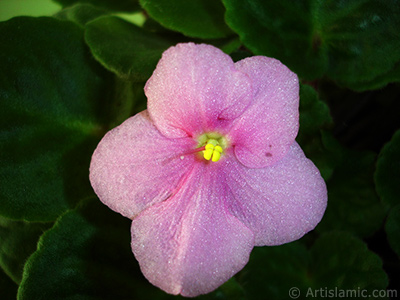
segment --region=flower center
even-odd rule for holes
[[[210,161],[216,162],[220,160],[222,154],[223,154],[224,150],[228,145],[227,139],[221,135],[220,134],[211,132],[212,133],[207,133],[200,136],[199,135],[198,142],[199,142],[198,146],[199,148],[203,148],[202,152],[203,156],[207,161],[212,160]]]

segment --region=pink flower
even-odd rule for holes
[[[132,220],[132,249],[144,274],[150,282],[169,293],[192,297],[212,291],[244,267],[254,246],[278,245],[298,239],[315,227],[322,218],[327,202],[326,186],[314,164],[308,160],[295,140],[298,130],[299,85],[297,76],[277,60],[260,56],[250,57],[234,63],[229,56],[211,45],[180,44],[165,51],[154,72],[144,88],[148,101],[148,109],[132,117],[106,134],[93,154],[90,170],[91,184],[102,202]]]

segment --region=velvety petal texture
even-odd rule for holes
[[[150,282],[169,293],[191,297],[211,292],[243,268],[247,262],[253,246],[278,245],[296,240],[314,228],[321,220],[327,204],[327,192],[325,183],[316,167],[305,155],[295,140],[299,125],[299,85],[297,76],[275,59],[257,56],[234,63],[229,56],[211,45],[180,44],[165,51],[153,74],[144,88],[148,99],[148,110],[139,113],[105,135],[93,154],[90,170],[91,183],[100,200],[111,208],[132,220],[132,249],[143,273]]]
[[[116,128],[108,132],[98,145],[92,157],[90,168],[90,180],[93,188],[101,201],[112,209],[131,219],[142,210],[169,197],[176,188],[181,179],[192,167],[194,156],[185,154],[196,146],[194,139],[184,138],[177,140],[165,138],[156,128],[150,119],[148,113],[144,111],[129,119]]]
[[[292,72],[278,60],[261,56],[256,56],[244,59],[236,63],[236,68],[248,75],[251,79],[253,90],[251,106],[246,111],[236,122],[234,128],[229,135],[235,147],[235,152],[239,160],[248,167],[263,167],[274,164],[284,156],[297,135],[299,126],[299,83],[297,75]]]
[[[177,193],[166,201],[157,204],[146,210],[133,220],[132,227],[132,249],[141,267],[143,274],[155,285],[172,294],[180,294],[191,297],[210,292],[226,281],[245,266],[247,262],[254,243],[253,233],[228,211],[226,204],[231,197],[221,174],[220,165],[206,165],[201,162],[196,164],[195,168],[188,174]]]
[[[274,165],[266,168],[248,168],[233,159],[224,161],[225,178],[232,193],[230,205],[231,212],[255,233],[255,246],[278,245],[296,240],[314,228],[321,220],[327,205],[327,192],[325,183],[319,171],[311,161],[306,158],[299,145],[295,141],[291,146],[286,156],[280,161]]]
[[[165,51],[152,76],[145,85],[145,93],[148,99],[148,110],[157,127],[165,135],[169,137],[178,137],[193,136],[212,131],[225,131],[230,122],[241,115],[251,101],[251,85],[248,76],[236,70],[235,65],[230,57],[217,48],[207,45],[198,45],[190,43],[180,44]]]

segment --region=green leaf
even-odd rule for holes
[[[385,290],[388,284],[388,278],[382,267],[382,260],[376,254],[369,250],[366,244],[361,240],[353,236],[346,232],[333,232],[322,235],[311,248],[311,253],[313,260],[312,268],[310,268],[310,275],[314,282],[314,287],[319,289],[321,288],[349,290],[366,290],[370,296],[364,298],[369,299],[378,299],[370,294],[375,290]]]
[[[380,81],[383,75],[393,70],[396,64],[400,62],[400,53],[398,50],[400,46],[400,33],[398,29],[400,25],[400,7],[397,0],[378,1],[370,0],[358,0],[345,3],[337,1],[325,1],[318,12],[321,16],[319,22],[323,28],[322,39],[326,39],[324,44],[329,46],[329,65],[328,76],[340,84],[351,88],[355,84],[368,81],[374,84],[375,80]],[[379,84],[379,88],[389,82],[384,82]]]
[[[376,194],[373,180],[373,176],[376,154],[367,151],[363,152],[342,149],[343,153],[342,159],[334,170],[331,178],[327,181],[328,195],[328,207],[321,222],[317,227],[317,231],[328,231],[333,229],[350,231],[362,237],[366,237],[371,235],[382,226],[384,218],[386,213],[384,208]]]
[[[0,112],[0,182],[1,214],[8,218],[35,221],[51,221],[71,207],[75,206],[78,200],[93,194],[88,178],[88,168],[92,151],[103,133],[102,123],[107,123],[108,107],[105,103],[107,92],[107,82],[108,76],[90,57],[82,37],[82,30],[75,24],[50,18],[41,18],[19,17],[0,24],[0,64],[7,73],[0,74],[0,101],[2,105]]]
[[[99,7],[105,9],[112,11],[134,11],[140,9],[140,7],[137,0],[52,0],[59,3],[64,7],[71,6],[78,3],[82,3],[91,4]]]
[[[0,269],[0,288],[2,299],[16,299],[17,290],[18,286],[7,276],[1,268]]]
[[[341,159],[342,151],[341,147],[328,131],[327,131],[333,124],[329,108],[326,103],[319,99],[319,95],[314,88],[306,84],[300,84],[300,91],[299,120],[300,126],[298,135],[295,140],[300,144],[307,157],[312,160],[319,170],[322,176],[326,181],[330,178],[334,169],[337,165],[339,160]]]
[[[150,16],[166,28],[183,33],[185,36],[200,38],[219,38],[226,37],[233,34],[229,27],[225,24],[224,17],[225,10],[223,5],[220,0],[190,0],[192,1],[180,0],[171,1],[167,0],[139,0],[142,6]]]
[[[199,43],[203,42],[204,43],[209,44],[221,49],[221,50],[227,54],[230,54],[235,51],[238,50],[241,45],[240,39],[236,36],[232,37],[222,39],[202,41],[199,41]]]
[[[299,133],[297,139],[299,143],[306,143],[307,139],[316,135],[319,134],[321,129],[325,129],[333,123],[332,118],[331,118],[328,106],[322,101],[318,97],[317,92],[310,86],[302,84],[300,87],[300,107],[299,105],[300,119],[299,117],[300,126]]]
[[[334,150],[331,148],[327,148],[324,143],[325,136],[331,134],[326,134],[325,130],[318,133],[305,139],[296,138],[298,141],[307,158],[309,158],[316,165],[325,181],[330,179],[338,163],[337,157],[340,157],[342,153],[340,146]]]
[[[391,209],[391,210],[389,214],[385,225],[385,229],[387,236],[387,238],[391,247],[397,254],[400,258],[400,234],[399,236],[400,228],[400,204]]]
[[[111,109],[111,113],[113,122],[110,124],[110,128],[113,128],[119,125],[127,119],[133,115],[137,113],[146,109],[147,105],[147,99],[144,93],[144,87],[143,83],[132,83],[132,82],[123,80],[115,76],[114,85],[114,98],[113,105]]]
[[[162,52],[172,45],[171,43],[157,36],[119,18],[110,16],[99,18],[86,24],[85,39],[92,52],[93,56],[106,68],[125,80],[140,81],[146,81],[151,75],[155,68],[158,61],[161,57]]]
[[[88,4],[83,4],[79,3],[77,4],[66,8],[62,10],[54,16],[63,20],[68,20],[74,22],[84,28],[87,23],[101,16],[108,14],[109,12],[104,9],[96,7],[92,5]]]
[[[312,4],[307,3],[312,1],[290,1],[286,0],[280,1],[246,0],[223,0],[226,10],[226,22],[240,37],[245,46],[251,50],[257,55],[263,55],[278,58],[286,65],[301,77],[312,79],[322,76],[328,67],[327,48],[321,45],[321,40],[316,35],[313,42],[312,34],[314,25],[311,10]]]
[[[251,254],[249,262],[245,267],[236,277],[239,283],[244,287],[245,291],[246,299],[250,300],[267,299],[288,299],[288,293],[291,287],[296,287],[303,290],[309,285],[307,281],[307,269],[310,264],[311,258],[305,246],[298,242],[295,242],[284,245],[271,247],[258,247],[254,248]]]
[[[343,83],[339,81],[337,82],[340,84],[348,87],[355,91],[362,92],[362,91],[378,89],[385,87],[388,83],[395,82],[400,82],[400,62],[397,62],[392,69],[385,73],[383,73],[372,79],[363,81],[351,82]]]
[[[228,24],[241,38],[243,43],[256,54],[274,57],[279,59],[302,78],[311,79],[319,78],[326,74],[341,85],[360,90],[370,88],[382,87],[392,80],[399,80],[399,74],[395,75],[392,71],[400,61],[400,34],[398,30],[400,26],[400,7],[395,0],[382,1],[366,0],[344,1],[325,1],[313,0],[293,1],[289,0],[277,1],[247,0],[223,0],[227,10],[226,19]]]
[[[388,284],[387,276],[382,268],[382,262],[379,257],[368,249],[365,243],[349,234],[344,232],[334,232],[325,234],[318,238],[309,251],[299,242],[294,242],[280,246],[255,248],[252,253],[248,264],[236,277],[245,289],[247,299],[290,299],[290,295],[295,296],[297,291],[300,299],[314,298],[319,299],[328,298],[320,293],[320,289],[334,290],[339,289],[352,290],[365,289],[370,293],[376,289],[384,290]]]
[[[39,241],[38,250],[31,256],[26,265],[18,294],[18,300],[31,299],[145,299],[153,299],[152,294],[156,295],[163,292],[154,287],[143,278],[130,248],[130,220],[123,217],[113,212],[96,199],[84,203],[75,210],[69,211],[58,220],[52,229],[46,232]]]
[[[331,175],[337,159],[338,153],[333,153],[337,151],[328,150],[324,145],[322,139],[322,130],[326,129],[332,125],[332,119],[327,105],[319,99],[317,92],[310,86],[302,84],[300,87],[300,104],[299,108],[300,116],[299,120],[300,124],[299,132],[296,140],[301,146],[307,157],[313,161],[319,169],[323,178],[328,179]]]
[[[34,223],[22,221],[14,221],[0,216],[0,265],[15,283],[19,284],[22,278],[22,273],[26,259],[36,250],[37,243],[43,232],[51,227],[53,223]]]
[[[246,50],[239,49],[231,53],[230,54],[230,55],[234,62],[236,62],[240,60],[245,59],[245,58],[253,56],[250,52]]]
[[[378,158],[375,176],[376,190],[379,195],[384,203],[389,206],[393,206],[400,203],[400,184],[399,186],[400,178],[400,130],[398,130],[393,136],[391,141],[386,144],[381,151]]]

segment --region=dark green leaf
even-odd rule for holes
[[[340,144],[332,135],[329,131],[325,130],[321,130],[313,135],[307,135],[306,131],[304,135],[300,134],[296,140],[298,141],[307,157],[312,160],[319,170],[322,176],[325,180],[329,180],[331,177],[335,168],[336,168],[341,161],[344,154],[343,148]],[[299,133],[303,132],[301,128]]]
[[[9,218],[36,221],[47,221],[54,220],[61,214],[76,204],[78,200],[93,194],[88,178],[88,167],[92,152],[103,132],[102,124],[107,120],[108,107],[104,102],[107,92],[107,81],[108,77],[90,57],[82,37],[82,30],[75,24],[50,18],[38,18],[20,17],[0,24],[0,64],[7,73],[0,74],[0,101],[2,105],[0,112],[0,182],[0,196],[1,200],[0,213]]]
[[[318,98],[317,92],[310,86],[302,84],[300,87],[300,106],[299,108],[300,116],[299,120],[300,124],[299,132],[296,140],[301,146],[307,157],[313,161],[319,169],[324,179],[328,179],[331,175],[337,159],[338,153],[330,153],[334,151],[325,147],[323,143],[321,130],[328,128],[332,125],[332,121],[328,106]]]
[[[238,50],[241,45],[240,39],[237,36],[233,37],[224,39],[214,40],[203,41],[216,47],[220,48],[221,50],[227,54],[230,54],[235,51]]]
[[[101,16],[109,13],[105,9],[99,8],[89,4],[80,4],[80,3],[71,7],[65,8],[54,16],[60,19],[72,21],[79,25],[83,28],[88,22],[93,20]]]
[[[300,126],[299,133],[297,139],[299,143],[306,143],[307,139],[319,134],[320,130],[325,128],[332,124],[332,118],[331,118],[328,106],[322,101],[318,98],[318,94],[311,86],[305,85],[300,85],[300,105],[299,109],[300,115]]]
[[[144,94],[144,87],[143,83],[134,83],[127,81],[121,79],[116,76],[114,86],[114,100],[111,113],[113,122],[109,127],[113,128],[119,125],[127,119],[133,115],[141,111],[146,109],[147,105],[147,99]]]
[[[382,260],[374,253],[369,250],[364,242],[346,232],[332,232],[322,235],[311,248],[311,254],[313,259],[313,263],[309,273],[314,283],[314,287],[318,289],[323,289],[327,288],[333,290],[336,288],[349,291],[353,290],[358,291],[366,290],[369,297],[363,297],[367,299],[383,299],[371,296],[374,290],[385,290],[388,284],[388,278],[382,267]],[[338,296],[334,298],[344,298]],[[361,298],[359,294],[358,298]],[[346,298],[352,298],[347,296]]]
[[[397,254],[400,258],[400,205],[398,205],[391,209],[386,222],[385,229],[387,236],[389,242],[392,248]]]
[[[392,72],[400,60],[400,34],[398,30],[400,26],[400,7],[396,0],[381,1],[367,0],[345,1],[323,1],[313,0],[293,1],[289,0],[277,1],[247,0],[223,0],[227,10],[226,17],[227,22],[235,32],[239,34],[244,44],[256,54],[264,55],[278,58],[301,77],[309,79],[319,78],[326,74],[342,85],[360,90],[367,88],[377,88],[385,85],[392,80],[399,80],[399,75]]]
[[[310,79],[317,78],[324,74],[328,66],[327,50],[318,36],[312,37],[312,33],[314,29],[313,20],[311,13],[311,1],[290,1],[286,0],[280,1],[246,0],[222,0],[226,8],[226,19],[227,23],[233,30],[239,34],[244,45],[258,55],[263,55],[278,58],[301,77]]]
[[[107,69],[115,73],[123,79],[137,81],[146,81],[151,75],[155,68],[158,61],[161,57],[162,52],[172,45],[167,41],[157,36],[123,20],[116,17],[101,17],[91,22],[86,25],[85,39],[91,50],[95,58]]]
[[[220,0],[192,0],[188,1],[184,0],[177,0],[173,1],[165,0],[140,0],[140,3],[150,16],[165,27],[172,30],[180,32],[189,37],[206,38],[221,38],[232,34],[232,32],[225,23],[224,18],[225,9]]]
[[[378,88],[386,85],[388,81],[381,82],[385,74],[390,73],[400,61],[400,33],[398,29],[400,25],[400,7],[397,0],[376,1],[372,0],[355,0],[351,1],[324,1],[319,11],[315,12],[320,15],[319,22],[322,29],[321,35],[324,45],[329,48],[329,65],[328,76],[342,85],[351,87],[360,83],[371,82],[369,88],[376,87],[375,81],[379,82]]]
[[[2,299],[6,300],[11,299],[9,300],[16,299],[16,298],[18,286],[5,274],[1,268],[0,269],[0,287],[1,295]]]
[[[332,177],[327,181],[328,195],[328,207],[324,216],[320,224],[318,225],[317,230],[324,231],[335,229],[342,230],[347,230],[363,237],[369,236],[381,227],[385,216],[385,210],[376,194],[373,179],[373,175],[376,155],[371,152],[361,152],[342,149],[343,156],[333,173]]]
[[[372,79],[363,81],[353,82],[349,82],[343,83],[338,80],[338,83],[344,86],[346,86],[352,89],[352,90],[360,92],[368,90],[378,89],[384,87],[389,83],[394,82],[400,82],[400,62],[397,62],[392,69],[385,73],[383,73]]]
[[[400,203],[400,143],[400,130],[398,130],[393,136],[391,141],[384,146],[379,156],[375,176],[376,188],[377,192],[381,198],[384,203],[389,206],[393,206]]]
[[[140,7],[137,0],[52,0],[59,3],[64,7],[71,6],[78,3],[85,3],[95,5],[101,8],[106,9],[112,11],[134,11],[140,9]]]
[[[249,263],[236,277],[244,288],[248,299],[290,299],[290,295],[295,296],[297,291],[300,300],[312,298],[321,299],[328,297],[321,294],[320,290],[352,290],[365,289],[370,293],[376,289],[384,290],[389,282],[382,268],[382,262],[379,257],[368,249],[365,243],[345,232],[334,232],[322,235],[308,251],[299,241],[280,246],[256,248],[252,252]]]
[[[29,259],[24,270],[24,276],[19,291],[18,300],[30,299],[156,299],[158,294],[164,294],[146,281],[141,274],[130,248],[130,220],[123,217],[113,212],[96,199],[85,203],[76,209],[65,214],[57,221],[54,227],[43,235],[39,242],[38,249]]]
[[[257,247],[252,251],[249,262],[243,270],[236,276],[238,281],[245,289],[246,298],[250,300],[267,299],[289,299],[288,294],[291,287],[296,287],[303,291],[309,285],[307,281],[307,269],[310,264],[311,258],[306,248],[300,242],[296,242],[280,246],[268,247]]]
[[[0,265],[7,274],[18,284],[20,283],[25,262],[30,255],[36,250],[38,239],[43,233],[43,232],[51,227],[52,223],[34,223],[22,221],[13,221],[0,216]]]
[[[239,49],[230,54],[230,55],[235,63],[236,62],[240,60],[245,59],[245,58],[253,56],[250,52],[245,50]]]

